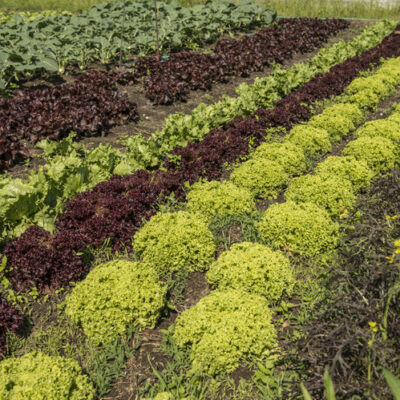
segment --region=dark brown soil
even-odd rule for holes
[[[122,146],[117,143],[122,136],[132,136],[142,132],[145,136],[150,136],[154,131],[162,128],[166,118],[170,114],[180,112],[186,114],[190,114],[200,103],[211,104],[221,99],[222,95],[236,96],[235,90],[238,85],[245,82],[249,84],[253,82],[256,77],[263,77],[267,76],[272,72],[272,68],[266,68],[262,71],[253,73],[248,77],[232,77],[230,82],[225,84],[222,83],[214,84],[212,90],[206,92],[202,91],[192,91],[188,97],[188,101],[184,103],[178,102],[168,106],[153,106],[150,101],[145,98],[143,87],[139,85],[129,86],[120,86],[119,91],[130,100],[138,105],[138,110],[140,117],[139,123],[131,123],[123,125],[115,126],[104,136],[100,136],[88,138],[84,138],[80,141],[90,148],[95,147],[102,143],[109,143],[118,148],[122,149]],[[30,170],[35,169],[44,162],[36,156],[42,152],[32,146],[28,147],[33,157],[27,167],[24,163],[16,165],[9,170],[9,174],[15,177],[24,177]],[[351,21],[349,28],[341,32],[336,36],[330,39],[326,45],[330,45],[341,40],[350,40],[356,36],[361,28],[369,23],[365,21]],[[286,61],[283,65],[284,69],[290,67],[297,63],[304,62],[310,59],[320,51],[316,49],[314,52],[306,54],[297,54],[290,60]],[[38,80],[30,84],[35,86],[48,85],[48,81]],[[69,82],[73,80],[70,76],[66,76],[66,80]]]

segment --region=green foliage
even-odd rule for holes
[[[392,92],[395,86],[389,84],[388,80],[386,80],[386,84],[383,80],[383,74],[374,74],[373,76],[367,77],[356,78],[347,86],[346,91],[347,94],[352,95],[356,94],[365,90],[372,90],[374,94],[376,94],[379,98],[383,98],[388,96],[390,92]]]
[[[48,15],[40,15],[31,21],[17,15],[0,25],[0,81],[5,85],[13,78],[31,78],[34,74],[42,71],[64,73],[67,67],[76,64],[83,70],[93,62],[110,63],[116,60],[122,48],[123,59],[132,54],[146,55],[155,53],[157,45],[162,53],[168,53],[174,50],[216,40],[221,33],[238,29],[269,24],[276,18],[276,13],[263,6],[259,6],[248,0],[241,1],[237,4],[226,0],[213,1],[205,5],[185,8],[181,7],[175,2],[158,2],[159,32],[157,43],[154,32],[154,7],[149,1],[115,1],[98,4],[87,10],[83,10],[75,15],[66,14]],[[119,22],[126,15],[124,26]]]
[[[193,185],[186,197],[188,211],[193,212],[199,212],[208,218],[218,215],[223,216],[241,216],[252,213],[256,210],[254,200],[251,194],[247,189],[238,187],[229,181],[222,182],[214,181],[208,182],[200,182]]]
[[[231,180],[236,186],[248,189],[252,194],[256,198],[270,199],[276,197],[280,190],[286,186],[289,181],[289,176],[281,165],[269,160],[257,158],[252,158],[242,164],[234,170],[230,177]]]
[[[135,235],[133,245],[135,250],[140,256],[144,263],[151,265],[154,269],[163,274],[169,271],[176,271],[182,269],[186,269],[190,271],[203,271],[208,269],[209,264],[213,261],[216,248],[213,241],[213,237],[201,215],[193,214],[188,212],[180,211],[176,213],[159,213],[152,217]]]
[[[282,296],[291,294],[295,283],[295,279],[289,261],[281,252],[272,250],[266,246],[258,243],[242,242],[244,243],[235,244],[227,251],[221,254],[219,258],[211,265],[207,275],[208,282],[219,290],[232,289],[243,290],[250,293],[264,296],[270,304],[275,304],[280,300]]]
[[[40,400],[53,399],[62,400],[90,400],[94,398],[95,392],[91,383],[89,383],[87,377],[83,375],[80,367],[76,361],[61,357],[52,357],[40,352],[28,353],[21,357],[5,359],[0,364],[0,399],[20,400],[18,399]]]
[[[190,346],[193,369],[202,371],[211,375],[215,375],[222,372],[232,372],[238,367],[239,363],[249,358],[256,360],[264,359],[271,355],[271,349],[276,346],[276,332],[271,320],[272,313],[269,309],[268,303],[263,297],[234,290],[216,291],[201,299],[196,305],[182,313],[177,319],[175,330],[173,335],[178,345],[182,347]]]
[[[387,117],[387,120],[395,123],[399,125],[400,125],[400,112],[396,111],[398,112],[393,113],[388,119]]]
[[[237,89],[237,97],[223,96],[221,100],[210,105],[200,104],[189,116],[182,113],[170,114],[166,120],[161,130],[157,131],[148,139],[141,135],[132,136],[122,141],[127,150],[124,154],[114,149],[115,153],[108,162],[102,162],[103,157],[89,163],[91,151],[83,147],[75,148],[69,144],[71,151],[60,151],[55,144],[56,153],[47,153],[46,164],[36,171],[32,171],[26,179],[20,180],[6,176],[0,177],[0,227],[3,231],[0,236],[11,238],[19,235],[29,226],[35,224],[49,230],[53,230],[55,218],[62,212],[65,202],[78,192],[90,189],[99,182],[108,179],[111,174],[129,174],[139,169],[158,168],[165,157],[176,145],[184,146],[189,142],[202,140],[211,129],[220,127],[237,116],[250,114],[260,107],[271,108],[277,100],[307,81],[316,74],[327,72],[332,66],[375,46],[395,27],[395,22],[381,21],[365,27],[360,35],[350,41],[340,41],[330,46],[324,47],[309,62],[297,64],[286,70],[278,68],[266,78],[256,78],[252,85],[242,84]],[[382,68],[387,67],[388,71],[393,70],[393,61],[389,60]],[[13,208],[13,217],[4,216]],[[19,203],[25,203],[22,208]]]
[[[317,128],[311,126],[307,125],[298,125],[293,128],[292,129],[286,138],[287,141],[296,145],[302,148],[307,160],[312,161],[324,154],[328,152],[331,148],[331,144],[329,138],[329,133],[325,129]]]
[[[386,381],[389,386],[390,387],[393,394],[395,400],[400,400],[400,379],[398,378],[394,375],[388,370],[384,368],[383,369],[383,373]]]
[[[140,263],[123,260],[116,260],[98,266],[92,270],[84,280],[78,283],[66,300],[66,314],[78,325],[82,327],[86,335],[91,339],[94,344],[107,343],[116,337],[125,333],[128,324],[138,329],[153,328],[156,323],[165,305],[166,285],[160,281],[157,273],[151,268]]]
[[[339,142],[342,138],[346,136],[355,129],[353,121],[349,118],[344,115],[334,113],[334,112],[327,108],[320,114],[315,116],[310,119],[308,124],[314,127],[324,129],[328,132],[330,137],[330,141],[333,143]]]
[[[301,174],[306,169],[306,165],[304,153],[301,147],[289,142],[282,143],[264,143],[259,146],[254,153],[254,158],[259,159],[269,160],[282,166],[285,172],[290,176]]]
[[[141,400],[173,400],[173,395],[171,393],[167,392],[160,392],[162,393],[158,393],[155,397],[151,398],[144,398]]]
[[[380,100],[380,99],[376,93],[371,89],[365,89],[350,96],[349,97],[349,102],[357,104],[359,107],[365,110],[371,110],[371,111],[375,110]]]
[[[394,57],[394,58],[386,60],[384,64],[379,69],[379,73],[384,81],[385,82],[395,82],[392,84],[398,85],[400,82],[400,61],[398,57]]]
[[[355,134],[356,138],[363,137],[384,137],[396,141],[400,140],[400,128],[399,124],[394,121],[391,121],[387,119],[379,119],[381,120],[376,120],[368,122],[358,129]]]
[[[16,178],[6,175],[0,178],[0,239],[18,236],[23,233],[25,229],[31,225],[37,225],[52,232],[54,225],[54,220],[63,210],[65,202],[81,191],[87,190],[99,182],[109,179],[122,157],[119,150],[109,145],[100,145],[94,149],[88,150],[82,145],[73,141],[75,134],[70,134],[69,137],[58,142],[43,141],[37,146],[44,151],[43,156],[48,162],[43,166],[39,166],[38,171],[31,171],[25,179]]]
[[[376,173],[392,168],[395,164],[398,156],[398,150],[397,145],[387,138],[379,137],[361,137],[349,143],[344,149],[342,153],[344,155],[354,156],[358,160],[362,160],[366,161],[369,167]]]
[[[355,196],[351,182],[346,177],[339,177],[331,173],[328,175],[306,175],[293,179],[285,193],[285,200],[298,203],[305,202],[311,202],[328,211],[332,218],[342,218],[347,216],[349,210],[355,205]]]
[[[358,125],[362,123],[365,117],[363,112],[356,104],[352,104],[346,103],[341,102],[328,107],[323,111],[323,115],[329,115],[333,117],[343,116],[351,120],[355,124],[353,125]],[[374,77],[375,75],[371,76]]]
[[[336,176],[342,179],[348,179],[351,183],[353,188],[353,192],[356,193],[369,185],[374,175],[373,171],[368,166],[367,162],[364,160],[357,160],[352,156],[329,156],[321,163],[316,167],[315,174],[319,176]]]
[[[317,257],[322,261],[328,258],[337,245],[339,235],[337,223],[333,222],[329,216],[328,212],[313,203],[304,203],[298,204],[292,201],[290,201],[280,204],[274,204],[269,207],[262,218],[258,226],[259,231],[265,242],[275,249],[280,249],[299,254],[306,257]]]

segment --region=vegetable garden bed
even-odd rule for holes
[[[238,88],[236,98],[225,97],[211,106],[200,105],[191,115],[176,114],[168,118],[164,127],[149,138],[137,137],[125,140],[126,154],[106,146],[92,152],[70,138],[42,144],[50,163],[71,156],[71,168],[60,170],[72,188],[59,203],[55,176],[44,175],[45,169],[30,174],[30,181],[44,179],[42,188],[29,189],[29,183],[7,177],[3,182],[3,248],[0,308],[0,350],[6,359],[0,363],[0,397],[8,398],[15,390],[31,398],[37,392],[51,398],[230,399],[292,398],[300,395],[300,380],[316,398],[323,398],[321,372],[328,365],[339,394],[372,395],[380,399],[390,393],[379,368],[384,367],[399,375],[396,364],[398,271],[376,272],[365,260],[388,257],[391,265],[398,262],[390,243],[396,238],[397,209],[391,205],[389,216],[383,211],[396,195],[397,174],[384,175],[398,165],[400,132],[400,36],[395,23],[380,22],[365,28],[355,39],[325,47],[310,60]],[[383,222],[384,242],[371,240],[370,228],[378,216]],[[373,308],[349,307],[345,299],[354,299],[354,286],[361,294],[361,299]],[[364,352],[355,360],[350,335],[362,332],[355,345]],[[24,195],[9,202],[12,187],[21,184]],[[357,268],[370,274],[379,290],[356,273]],[[42,225],[26,228],[32,211]],[[24,376],[41,377],[41,386],[34,387]],[[315,316],[320,306],[323,325],[315,330]],[[91,162],[89,157],[97,151],[104,163]],[[336,304],[349,315],[342,319],[332,306]],[[73,165],[82,156],[82,169],[77,176]],[[372,198],[373,207],[361,200],[382,192],[382,197]],[[363,253],[362,259],[352,256],[353,244]],[[129,359],[126,378],[114,383],[123,373],[125,362]],[[356,310],[362,310],[362,318],[355,329]],[[332,327],[344,335],[339,339],[329,333]],[[56,217],[53,233],[44,228]],[[64,371],[61,379],[52,373],[57,369]],[[374,357],[374,353],[384,348],[384,356]],[[343,282],[338,290],[333,282]]]

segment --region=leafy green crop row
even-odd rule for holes
[[[349,195],[355,197],[354,181],[360,189],[360,183],[368,184],[373,174],[364,160],[348,157],[334,169],[334,176],[322,168],[320,174],[323,183],[328,181],[328,189],[321,193],[310,190],[311,195],[304,199],[273,204],[264,214],[258,228],[261,236],[272,249],[244,244],[225,253],[214,264],[215,248],[211,234],[201,216],[201,210],[206,209],[204,199],[208,198],[212,208],[223,215],[227,208],[241,211],[239,205],[232,207],[232,201],[216,202],[212,196],[195,196],[189,199],[193,212],[157,213],[134,235],[133,246],[145,267],[158,272],[161,276],[170,271],[186,270],[193,271],[203,271],[210,268],[207,278],[218,290],[202,300],[194,307],[179,316],[174,336],[179,345],[192,347],[193,368],[212,374],[225,370],[234,370],[242,359],[251,355],[261,359],[269,356],[276,343],[276,334],[267,314],[261,319],[260,309],[268,310],[268,305],[278,302],[284,293],[290,293],[294,283],[289,264],[280,251],[292,252],[307,257],[315,257],[324,260],[331,255],[336,246],[339,233],[337,223],[332,219],[329,211],[333,200],[342,206],[343,184],[349,186]],[[74,294],[96,273],[97,267],[72,293],[67,300],[67,307],[72,315],[80,314],[83,329],[90,337],[92,326],[110,326],[97,340],[106,340],[109,331],[115,324],[114,317],[105,318],[105,314],[97,312],[97,308],[109,295],[107,280],[97,281],[96,300],[89,308],[82,306],[92,297],[90,288],[78,297]],[[270,159],[269,168],[287,171],[291,182],[287,195],[297,190],[293,183],[305,177],[293,178],[305,170],[304,152],[300,146],[284,146],[291,141],[288,135],[288,141],[281,144],[270,143],[262,144],[254,153],[251,159],[257,162]],[[350,130],[338,123],[336,130],[326,131],[333,144],[338,136],[348,136],[365,117],[365,113],[353,103],[353,94],[350,86],[340,104],[328,107],[316,117],[323,116],[327,127],[334,126],[333,121],[344,118],[353,125]],[[383,66],[370,77],[361,79],[381,82],[389,73],[393,80],[387,91],[379,95],[380,99],[385,98],[400,82],[400,58],[384,62]],[[346,116],[338,116],[336,112],[342,109],[343,104],[348,106]],[[260,164],[253,164],[252,174],[259,174]],[[202,184],[215,193],[215,186],[224,184],[215,183],[212,188],[207,182]],[[243,301],[249,301],[248,313],[245,318]],[[357,93],[370,90],[370,83],[364,87],[360,87]],[[258,191],[250,190],[248,195],[258,197]],[[294,160],[300,160],[303,168],[292,168],[299,162]],[[234,197],[230,200],[242,202],[242,196]],[[267,263],[257,267],[261,259],[268,259]],[[310,120],[304,127],[313,127],[314,121]],[[247,186],[239,184],[239,188],[246,192]],[[198,183],[193,190],[198,191],[202,183]],[[196,209],[196,199],[200,199],[200,206]],[[344,207],[349,209],[353,204],[345,203]],[[293,157],[295,151],[303,157]],[[247,289],[250,293],[246,295],[242,292]],[[247,160],[237,170],[247,164]],[[333,189],[335,196],[331,198]]]
[[[256,322],[248,317],[243,327],[240,312],[231,311],[229,316],[225,316],[226,304],[219,308],[216,304],[224,298],[230,298],[236,305],[237,289],[248,291],[239,296],[248,299],[250,309],[258,295],[263,295],[268,302],[279,299],[285,289],[290,293],[293,283],[284,279],[290,277],[290,272],[271,274],[270,267],[264,267],[264,273],[251,269],[250,261],[253,256],[253,245],[242,243],[223,253],[207,274],[207,278],[217,289],[189,310],[183,312],[177,319],[174,336],[180,346],[189,347],[194,368],[211,374],[234,369],[244,357],[254,356],[258,359],[272,356],[268,350],[276,344],[271,338],[272,332],[260,330],[256,338],[246,331]],[[306,175],[292,179],[285,194],[286,203],[275,203],[266,210],[258,226],[259,233],[267,245],[276,251],[284,251],[288,254],[304,256],[323,263],[335,250],[339,236],[337,218],[352,207],[358,191],[368,186],[373,176],[381,171],[375,162],[369,162],[371,155],[383,162],[387,153],[365,150],[362,155],[352,154],[352,144],[362,139],[358,138],[346,146],[343,157],[328,157],[316,170],[314,175]],[[372,77],[356,79],[355,83],[361,83],[358,91],[353,92],[354,83],[347,88],[346,94],[339,104],[326,108],[322,113],[326,126],[331,128],[330,137],[332,144],[337,142],[337,136],[347,137],[366,116],[355,103],[345,117],[353,124],[352,130],[347,129],[348,124],[337,124],[333,131],[333,120],[342,120],[334,111],[354,102],[354,95],[380,87],[383,81],[388,82],[387,76],[391,78],[391,84],[384,84],[387,90],[376,93],[380,101],[400,85],[400,58],[387,61]],[[380,136],[374,138],[382,143],[390,154],[389,159],[399,158],[399,152],[395,145],[386,138],[393,133],[393,127],[386,128],[383,120],[382,130],[376,129]],[[287,152],[288,157],[279,157],[267,167],[289,171],[292,166],[292,148],[281,148],[282,153]],[[275,149],[277,144],[261,144],[252,157],[259,162],[275,158],[276,152],[265,151],[267,147]],[[258,174],[262,165],[252,164],[254,174]],[[284,257],[271,254],[266,258],[273,265],[275,257]],[[357,137],[367,130],[367,124],[357,131]],[[277,299],[273,290],[267,288],[274,287],[280,288]],[[284,259],[279,261],[283,272],[287,266]],[[302,180],[318,180],[314,186]],[[214,306],[212,314],[207,308],[208,302]],[[237,249],[245,245],[244,256]],[[304,127],[314,127],[311,119]],[[257,340],[261,340],[265,346],[259,347]],[[376,103],[371,101],[369,109],[374,108]],[[394,165],[388,163],[383,167],[387,169]],[[241,347],[239,338],[246,339]],[[227,331],[226,326],[233,330],[234,334]],[[219,347],[212,346],[214,342],[219,343]],[[251,191],[256,197],[259,192]],[[292,176],[302,173],[298,170]],[[301,155],[304,150],[297,148]],[[267,168],[259,175],[267,173]],[[220,205],[225,208],[226,201]],[[341,211],[332,213],[332,209]],[[248,161],[237,168],[242,168]]]
[[[270,234],[275,222],[276,230],[266,241],[276,251],[249,243],[243,243],[222,254],[212,267],[208,276],[213,285],[222,287],[203,298],[197,305],[179,315],[175,328],[174,337],[180,346],[191,348],[194,369],[216,374],[223,370],[232,371],[246,358],[273,358],[279,357],[276,347],[277,341],[270,303],[278,300],[283,292],[290,293],[293,286],[289,264],[286,258],[279,250],[298,252],[293,246],[299,243],[307,237],[316,241],[318,246],[309,243],[314,252],[304,255],[322,257],[333,249],[338,227],[325,210],[316,204],[320,200],[316,198],[304,203],[287,202],[283,204],[276,204],[268,209],[259,225],[260,235]],[[94,339],[99,342],[108,340],[113,331],[119,334],[123,327],[115,316],[116,311],[131,315],[133,309],[135,322],[141,327],[153,324],[163,303],[163,289],[157,289],[161,297],[156,299],[151,292],[157,285],[155,270],[160,259],[152,257],[148,263],[149,272],[142,287],[143,293],[136,287],[132,289],[137,282],[136,275],[140,264],[116,261],[94,269],[87,279],[75,288],[67,299],[67,308],[89,335],[94,334]],[[364,154],[355,155],[359,162],[350,157],[343,157],[344,163],[335,163],[329,158],[318,168],[316,173],[327,178],[339,175],[344,182],[349,175],[357,190],[369,182],[364,171],[377,165],[376,159],[384,160],[385,154],[370,153],[367,148]],[[183,269],[193,257],[196,263],[199,251],[190,252],[191,242],[176,237],[175,232],[182,232],[182,227],[189,229],[183,235],[196,237],[198,229],[193,229],[191,220],[171,218],[166,233],[155,230],[147,233],[156,244],[158,235],[163,235],[175,244],[168,256],[170,261],[177,260]],[[29,355],[24,358],[4,360],[0,366],[11,365],[19,383],[15,386],[7,385],[6,390],[21,390],[27,379],[30,383],[49,365],[57,365],[61,361],[54,359],[45,359],[40,368],[37,362],[32,362],[36,356]],[[61,391],[79,388],[76,398],[81,398],[83,390],[90,399],[92,390],[73,364],[73,375],[48,375],[48,386],[53,388],[56,381]],[[365,125],[357,131],[356,142],[366,137],[385,141],[395,138],[395,125],[374,123]],[[347,93],[343,100],[344,104],[355,103],[346,116],[353,124],[358,124],[365,115],[356,107],[360,92],[369,92],[371,85],[367,78],[362,78],[366,84],[353,94]],[[373,81],[383,82],[389,74],[392,78],[391,89],[400,84],[400,58],[386,62],[375,75]],[[345,129],[345,133],[340,134],[339,130],[348,124],[338,124],[338,129],[333,131],[330,120],[338,117],[332,110],[341,108],[333,105],[320,114],[331,117],[322,120],[331,131],[324,129],[333,143],[337,137],[350,134],[351,130]],[[123,290],[110,293],[108,280],[101,274],[118,276],[121,269],[129,279],[122,283]],[[296,157],[290,157],[287,166],[282,156],[275,159],[275,165],[293,175],[301,173],[301,169],[294,168]],[[263,147],[254,152],[253,157],[275,157],[274,153]],[[317,139],[321,137],[322,126],[316,129],[311,121],[301,127],[310,127]],[[399,113],[399,107],[388,121],[397,121]],[[287,215],[295,215],[300,209],[305,211],[292,221]],[[95,301],[87,303],[93,291],[93,284],[96,291]],[[295,221],[301,229],[288,227],[286,223]],[[157,214],[147,225],[159,218],[174,214]],[[168,241],[163,248],[157,250],[153,247],[154,252],[164,254],[164,247],[170,248]],[[206,253],[213,255],[214,249],[206,243]],[[376,94],[380,99],[388,95],[390,90]],[[223,208],[231,208],[231,202],[222,201]],[[141,317],[139,310],[143,311],[143,305],[147,305],[145,316]],[[374,108],[376,104],[373,97],[368,107]],[[134,238],[134,246],[141,234],[140,230]],[[293,155],[293,146],[288,146],[286,150]],[[199,218],[194,214],[187,213],[188,217]],[[218,208],[211,199],[214,209],[219,213]],[[242,273],[241,266],[251,273]],[[297,137],[289,134],[287,141]],[[308,140],[305,149],[312,148]],[[26,371],[24,362],[29,365],[30,370]],[[241,290],[236,290],[235,285],[241,285]],[[243,201],[243,197],[238,195],[238,201]],[[269,211],[279,209],[275,214]],[[193,189],[198,190],[200,183]],[[267,273],[261,273],[265,267]],[[297,146],[301,154],[302,148]],[[326,152],[319,149],[320,154]]]
[[[196,108],[191,115],[175,114],[169,116],[163,128],[147,140],[140,136],[131,138],[124,141],[128,152],[124,153],[108,145],[102,145],[91,151],[78,143],[73,143],[72,138],[66,139],[58,143],[47,141],[41,143],[47,163],[36,171],[32,171],[26,179],[14,179],[6,174],[0,181],[0,235],[2,239],[18,236],[29,226],[37,225],[51,231],[54,226],[54,220],[62,211],[66,201],[72,198],[79,192],[87,190],[114,174],[126,175],[142,168],[151,168],[158,167],[163,159],[175,146],[202,139],[210,129],[218,127],[229,121],[236,116],[250,113],[260,106],[271,107],[278,99],[296,88],[319,72],[327,71],[332,66],[379,43],[393,28],[393,24],[386,22],[380,22],[365,28],[361,34],[351,41],[342,41],[323,49],[308,63],[300,64],[286,70],[277,69],[270,77],[255,80],[254,85],[241,85],[236,98],[224,97],[221,101],[209,106],[203,104]]]
[[[46,71],[63,73],[68,65],[77,65],[84,70],[90,63],[99,61],[106,64],[114,61],[119,53],[122,43],[124,59],[133,54],[145,55],[156,51],[156,43],[154,11],[152,2],[144,1],[128,1],[124,8],[124,2],[118,1],[98,4],[87,10],[82,11],[77,15],[64,14],[50,15],[41,15],[30,21],[18,15],[2,23],[0,27],[0,89],[4,89],[10,80],[29,77],[38,71]],[[223,32],[250,28],[271,23],[276,18],[276,13],[247,0],[243,0],[238,5],[228,0],[220,0],[201,5],[184,8],[175,3],[158,2],[159,28],[159,45],[162,53],[215,40]],[[121,23],[125,14],[125,23]]]

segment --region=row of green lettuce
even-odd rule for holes
[[[356,196],[368,187],[373,178],[399,162],[400,118],[400,104],[390,117],[365,123],[354,132],[355,126],[359,125],[366,117],[364,110],[376,108],[376,101],[357,103],[362,91],[371,87],[381,100],[388,96],[400,82],[400,58],[387,63],[373,77],[356,79],[347,89],[344,102],[325,109],[322,113],[305,124],[295,127],[282,143],[261,145],[250,160],[238,167],[227,182],[216,182],[210,190],[211,182],[195,184],[193,196],[188,198],[188,208],[200,212],[206,211],[205,217],[215,213],[226,215],[237,215],[250,212],[243,195],[237,196],[238,190],[245,190],[255,198],[276,197],[277,193],[271,193],[270,186],[260,184],[259,177],[264,174],[271,174],[270,169],[274,167],[279,176],[286,170],[291,175],[298,175],[306,169],[307,161],[312,164],[330,150],[331,146],[354,134],[354,138],[345,147],[340,156],[332,155],[319,164],[312,173],[292,178],[284,195],[285,202],[272,204],[263,215],[258,228],[264,244],[246,242],[235,244],[210,265],[206,277],[215,290],[201,300],[196,305],[179,315],[172,334],[179,346],[190,349],[193,370],[213,375],[226,371],[231,372],[247,359],[258,361],[267,358],[273,362],[286,350],[278,347],[277,334],[271,321],[274,308],[282,298],[292,295],[296,284],[296,273],[290,265],[288,255],[308,259],[323,265],[334,255],[339,237],[339,221],[355,204]],[[245,169],[250,180],[253,173],[257,185],[249,185],[247,181],[235,182],[235,172]],[[182,394],[161,392],[152,400],[166,400],[182,398]],[[232,196],[224,189],[232,180],[236,183]],[[297,144],[297,153],[293,150],[292,144]]]
[[[318,73],[329,71],[331,67],[376,45],[393,30],[395,23],[384,21],[365,27],[361,34],[351,41],[340,41],[323,49],[309,61],[284,70],[278,68],[267,78],[257,78],[252,85],[242,84],[237,89],[238,97],[224,96],[220,101],[211,105],[200,104],[189,116],[179,113],[170,115],[161,130],[157,131],[147,140],[141,135],[128,138],[123,141],[127,152],[122,152],[109,145],[102,145],[90,150],[81,144],[74,143],[71,137],[60,142],[43,141],[39,144],[46,162],[35,171],[31,171],[25,179],[15,178],[5,174],[0,180],[0,240],[6,240],[21,235],[30,225],[37,225],[52,232],[56,217],[63,211],[65,203],[79,192],[88,190],[100,182],[107,180],[114,174],[128,175],[139,169],[151,169],[159,167],[163,159],[174,147],[201,140],[211,129],[220,127],[237,116],[248,115],[260,107],[270,108],[281,98],[300,86]]]
[[[133,246],[141,261],[135,262],[119,259],[98,266],[91,271],[84,281],[78,283],[67,297],[65,312],[95,344],[104,343],[123,333],[130,324],[139,330],[154,327],[166,305],[166,284],[159,279],[167,272],[185,269],[192,271],[207,271],[207,280],[216,289],[178,317],[173,336],[180,347],[190,347],[193,368],[211,375],[234,370],[245,358],[262,359],[279,357],[276,331],[272,321],[272,307],[294,291],[296,276],[288,257],[282,250],[325,262],[334,252],[338,237],[337,219],[353,206],[356,194],[380,171],[392,167],[398,158],[398,149],[393,140],[400,139],[400,106],[388,120],[368,122],[355,132],[356,139],[345,147],[342,157],[332,156],[319,165],[313,175],[297,176],[310,169],[333,145],[352,133],[365,118],[369,110],[377,107],[377,101],[387,97],[400,83],[400,59],[385,61],[376,74],[353,80],[338,103],[328,107],[305,124],[294,127],[282,143],[265,143],[258,147],[247,161],[235,168],[227,182],[197,182],[188,193],[187,211],[157,213],[133,237]],[[0,362],[0,375],[4,378],[0,387],[0,398],[7,398],[11,393],[35,399],[44,397],[62,399],[91,399],[94,395],[93,388],[75,361],[38,353],[29,353],[19,358],[11,358]],[[267,209],[258,227],[265,244],[247,242],[234,245],[215,260],[216,246],[207,222],[214,215],[241,215],[254,212],[256,199],[276,199],[278,192],[289,184],[284,203],[275,203]],[[364,96],[372,90],[376,96]],[[243,171],[248,178],[242,180]],[[262,181],[264,173],[269,179]]]
[[[332,145],[345,140],[365,118],[364,108],[374,109],[376,102],[358,102],[360,93],[372,88],[380,100],[386,98],[400,83],[400,58],[385,63],[372,77],[355,79],[348,87],[342,102],[329,107],[305,124],[294,128],[282,143],[265,143],[258,147],[250,159],[234,169],[227,182],[217,183],[221,187],[232,183],[239,191],[247,191],[255,199],[275,199],[285,187],[284,202],[275,202],[266,209],[257,227],[264,244],[246,242],[234,245],[214,262],[208,263],[201,270],[208,269],[206,276],[214,290],[193,307],[178,316],[173,335],[178,345],[190,349],[193,369],[211,375],[235,370],[247,358],[260,359],[279,356],[275,329],[271,322],[272,312],[266,312],[283,297],[291,294],[295,283],[295,276],[282,252],[325,263],[333,256],[339,239],[338,221],[354,206],[357,194],[369,185],[373,177],[394,166],[400,157],[397,142],[400,138],[400,107],[386,120],[367,122],[355,132],[354,139],[345,146],[341,156],[329,156],[315,168],[312,174],[300,175],[307,170],[306,153],[313,149],[309,160],[326,154]],[[161,262],[160,253],[164,253],[168,243],[156,233],[161,224],[155,225],[157,215],[135,235],[134,247],[144,262],[158,268]],[[214,188],[208,196],[210,182],[197,185],[188,198],[188,209],[199,212],[215,207],[218,191]],[[231,212],[232,207],[226,205],[232,202],[243,209],[249,205],[224,192],[226,197],[215,210],[219,213]],[[179,228],[169,223],[168,236],[179,235]],[[170,253],[167,263],[177,257]]]

